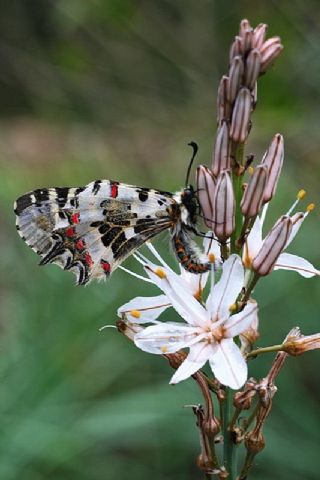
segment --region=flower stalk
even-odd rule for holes
[[[196,170],[197,200],[201,209],[200,215],[209,231],[204,235],[202,259],[204,268],[198,276],[180,267],[179,274],[166,264],[152,245],[147,244],[156,263],[138,253],[134,256],[144,271],[144,276],[131,272],[134,276],[157,286],[163,294],[153,297],[136,297],[118,309],[118,329],[143,351],[164,356],[175,371],[169,383],[176,384],[190,377],[198,383],[203,399],[203,405],[192,406],[199,432],[201,452],[196,463],[207,478],[242,480],[248,479],[255,457],[265,448],[264,426],[272,408],[273,398],[276,392],[275,381],[288,355],[298,356],[307,351],[320,348],[320,334],[303,336],[298,328],[292,329],[282,343],[259,348],[253,348],[259,337],[258,304],[253,297],[257,282],[279,269],[295,271],[305,278],[320,275],[320,271],[304,258],[285,252],[315,205],[310,203],[303,212],[296,212],[297,205],[306,197],[302,189],[287,212],[275,221],[273,228],[263,238],[263,226],[269,204],[275,195],[284,157],[284,142],[281,134],[276,133],[262,159],[255,165],[255,155],[247,155],[245,150],[252,127],[252,114],[257,104],[257,82],[280,54],[283,48],[279,37],[266,38],[267,25],[261,23],[254,29],[245,18],[230,48],[228,73],[220,80],[217,98],[217,132],[213,148],[211,168],[201,165]],[[277,352],[267,376],[259,381],[248,377],[248,362],[270,352]],[[159,321],[158,317],[172,307],[185,322]],[[238,467],[237,454],[242,443],[246,449],[246,456],[240,471]],[[220,459],[215,447],[219,432],[223,442],[223,452]],[[208,361],[213,377],[201,370]],[[218,398],[219,411],[214,410],[212,393]],[[209,283],[209,294],[204,293]]]

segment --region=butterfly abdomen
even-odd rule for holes
[[[203,255],[199,252],[197,247],[195,243],[191,238],[188,232],[183,228],[175,232],[172,238],[173,247],[179,262],[180,262],[184,269],[192,273],[201,274],[211,269],[211,263],[206,260]]]

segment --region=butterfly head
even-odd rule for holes
[[[182,192],[181,195],[181,202],[182,204],[185,208],[188,214],[188,222],[185,223],[188,223],[195,224],[197,219],[198,205],[197,197],[196,197],[194,189],[190,184],[189,186],[185,187]]]

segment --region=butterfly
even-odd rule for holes
[[[40,265],[55,263],[67,270],[73,271],[76,275],[78,284],[85,284],[92,280],[108,277],[126,258],[147,241],[166,230],[170,231],[173,248],[180,263],[187,270],[193,273],[203,273],[211,268],[209,261],[203,261],[195,243],[191,238],[193,233],[197,233],[196,227],[199,205],[193,188],[189,186],[175,194],[157,190],[129,185],[109,180],[95,180],[84,187],[74,188],[42,188],[23,195],[16,200],[14,209],[17,217],[16,226],[21,237],[34,251],[42,257]]]

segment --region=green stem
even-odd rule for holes
[[[224,447],[223,449],[224,465],[228,473],[229,473],[228,480],[235,480],[237,473],[237,450],[236,446],[233,441],[231,431],[230,433],[229,426],[230,420],[232,417],[232,391],[230,388],[226,388],[226,397],[224,401],[223,408],[223,427]]]
[[[244,144],[233,145],[234,152],[235,164],[233,171],[233,183],[235,199],[236,206],[235,215],[235,223],[236,227],[234,232],[231,238],[231,249],[232,253],[239,253],[240,249],[236,241],[240,236],[242,229],[243,216],[241,211],[240,204],[242,196],[243,175],[241,171],[239,171],[239,167],[243,166],[244,158]]]
[[[277,344],[279,345],[274,345],[272,346],[259,348],[248,353],[247,352],[246,358],[255,357],[258,355],[266,353],[275,352],[283,350],[284,346],[283,344]]]

